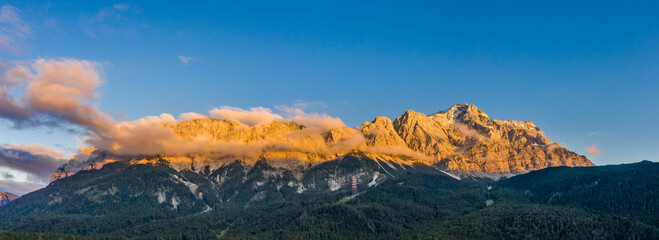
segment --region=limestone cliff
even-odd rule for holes
[[[292,121],[286,122],[273,121],[267,124],[251,127],[235,122],[211,118],[180,121],[175,124],[164,124],[183,139],[192,141],[202,137],[211,141],[218,147],[209,151],[177,156],[162,154],[158,156],[121,156],[110,152],[98,150],[92,154],[89,149],[82,159],[75,159],[60,168],[53,176],[53,180],[70,175],[80,170],[95,168],[112,161],[131,161],[140,163],[166,160],[178,169],[188,168],[200,170],[206,167],[215,168],[237,159],[253,163],[261,158],[297,166],[319,163],[357,152],[363,153],[370,157],[402,162],[410,164],[414,162],[432,165],[444,170],[471,172],[500,173],[514,173],[540,169],[552,166],[594,166],[588,159],[550,141],[534,123],[529,121],[495,120],[472,104],[457,104],[447,110],[428,115],[409,110],[394,120],[384,117],[378,117],[355,128],[344,127],[322,130],[307,127]]]
[[[395,128],[411,149],[437,158],[436,165],[442,169],[472,172],[502,173],[528,171],[554,166],[594,166],[586,157],[569,151],[563,147],[548,140],[542,131],[530,121],[497,120],[490,119],[482,110],[471,104],[461,104],[429,116],[409,110],[394,121]]]

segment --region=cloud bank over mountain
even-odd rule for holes
[[[93,147],[121,154],[182,154],[241,149],[240,144],[214,141],[206,136],[200,136],[194,139],[183,139],[163,124],[174,124],[178,121],[202,118],[207,117],[198,113],[184,113],[177,119],[166,113],[156,116],[149,116],[133,121],[118,122],[93,106],[93,101],[99,97],[97,90],[102,81],[102,71],[100,64],[91,61],[72,59],[38,59],[29,64],[11,66],[4,64],[2,69],[3,75],[0,81],[0,116],[12,122],[16,128],[43,126],[58,127],[79,127],[85,130],[86,142]],[[260,126],[275,121],[281,122],[294,121],[320,133],[336,127],[346,127],[340,119],[321,114],[307,114],[301,108],[282,106],[277,107],[283,114],[274,113],[271,108],[257,107],[246,109],[224,106],[209,110],[209,115],[216,118],[240,123],[248,127]],[[243,147],[260,149],[262,144],[245,146]]]
[[[38,59],[30,62],[15,64],[2,61],[0,65],[0,117],[10,121],[15,129],[39,127],[73,129],[82,129],[84,147],[91,147],[119,154],[157,154],[180,155],[196,153],[213,153],[233,156],[254,157],[260,155],[268,149],[287,150],[298,150],[306,152],[334,152],[351,148],[363,142],[359,137],[351,139],[351,143],[343,143],[325,146],[322,140],[321,133],[335,127],[346,127],[342,120],[325,115],[305,113],[302,109],[296,107],[278,106],[276,114],[271,108],[258,107],[247,109],[225,106],[211,109],[208,114],[213,117],[239,123],[241,128],[248,128],[268,124],[273,121],[282,122],[294,121],[306,126],[306,131],[287,135],[287,140],[276,144],[266,141],[245,143],[238,141],[221,141],[206,135],[201,135],[191,139],[185,139],[165,125],[176,125],[179,121],[206,118],[207,116],[193,112],[181,114],[179,119],[165,113],[158,116],[149,116],[133,121],[117,121],[94,106],[94,102],[100,95],[97,90],[103,81],[101,64],[91,61],[72,59]],[[2,150],[2,164],[9,172],[3,172],[3,186],[9,186],[13,180],[18,189],[32,189],[35,185],[44,184],[56,168],[63,164],[63,153],[38,145],[7,145]],[[31,182],[17,181],[13,175],[29,176]],[[316,141],[306,141],[309,134],[315,134]],[[28,182],[31,188],[25,187]],[[16,175],[16,171],[24,173]]]
[[[222,106],[209,110],[208,115],[191,112],[181,114],[178,119],[167,113],[156,116],[149,116],[131,121],[118,121],[96,108],[95,104],[100,95],[98,89],[103,82],[101,65],[91,61],[72,59],[38,59],[28,63],[2,65],[0,83],[0,116],[12,122],[16,129],[42,126],[69,129],[82,129],[81,148],[91,148],[117,155],[132,156],[167,156],[171,157],[197,155],[255,160],[259,158],[278,159],[294,159],[313,162],[329,160],[356,151],[379,155],[395,156],[399,159],[415,160],[427,164],[436,164],[448,170],[498,172],[516,172],[561,165],[579,166],[593,165],[585,157],[572,153],[548,140],[542,131],[531,122],[491,119],[481,110],[470,104],[459,104],[431,116],[409,110],[394,121],[385,117],[379,117],[358,127],[349,129],[341,119],[323,114],[304,112],[303,105],[267,107],[242,108]],[[54,166],[61,163],[55,152],[48,152],[33,146],[6,150],[13,154],[23,148],[24,161],[10,154],[4,156],[9,168],[26,172],[43,180],[47,172],[52,172]]]

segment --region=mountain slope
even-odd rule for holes
[[[27,194],[2,210],[7,231],[31,231],[38,228],[42,231],[72,234],[82,234],[89,232],[106,234],[118,228],[130,228],[135,225],[150,223],[155,220],[163,221],[205,213],[220,209],[238,209],[265,206],[345,193],[350,191],[350,176],[355,174],[360,189],[364,190],[375,187],[388,179],[394,179],[412,172],[431,172],[442,174],[436,170],[425,165],[403,165],[381,159],[371,159],[357,152],[340,158],[315,165],[301,165],[296,167],[272,165],[268,160],[262,159],[253,164],[238,160],[226,164],[213,170],[207,168],[194,171],[184,169],[179,171],[171,167],[170,162],[163,159],[143,164],[132,164],[122,161],[106,164],[99,169],[83,170],[71,176],[54,181],[46,188]],[[64,229],[57,225],[51,225],[53,221],[72,226]],[[115,219],[127,219],[118,223]],[[95,229],[100,226],[104,226],[102,230]],[[111,226],[104,222],[112,222]]]
[[[521,191],[534,203],[578,207],[624,215],[643,216],[659,216],[659,163],[647,161],[637,163],[584,168],[576,168],[558,167],[544,169],[513,177],[499,182],[499,186],[517,189]],[[659,227],[659,222],[654,224]]]
[[[266,160],[260,160],[252,165],[243,161],[231,162],[216,169],[186,170],[177,171],[164,160],[155,163],[131,164],[121,161],[104,165],[101,169],[84,170],[72,176],[54,181],[48,187],[28,194],[0,209],[0,229],[21,232],[49,232],[99,237],[215,239],[220,233],[227,239],[302,239],[330,237],[336,239],[379,239],[402,238],[427,239],[557,239],[655,239],[659,235],[658,216],[653,207],[631,207],[630,203],[647,202],[646,206],[656,206],[657,163],[644,162],[636,164],[581,168],[558,167],[535,171],[496,182],[490,179],[466,178],[458,180],[424,164],[407,165],[370,158],[366,153],[354,153],[346,157],[310,166],[302,165],[297,168],[277,166]],[[349,178],[353,173],[358,177],[360,194],[352,199]],[[554,192],[559,192],[563,198],[547,201]],[[600,178],[594,188],[589,183]]]

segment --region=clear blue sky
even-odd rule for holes
[[[207,112],[210,108],[226,105],[245,108],[263,106],[289,105],[300,101],[321,103],[306,110],[339,117],[351,127],[380,115],[395,118],[408,109],[430,114],[458,103],[474,103],[495,119],[532,120],[551,138],[582,154],[594,143],[603,154],[589,157],[597,165],[659,159],[659,5],[655,2],[629,2],[622,4],[606,1],[489,1],[462,3],[366,1],[290,2],[279,1],[234,3],[220,2],[191,3],[160,1],[123,2],[111,1],[1,1],[0,5],[12,5],[32,30],[15,40],[14,49],[0,48],[0,58],[10,62],[31,61],[38,58],[73,58],[103,63],[104,81],[96,107],[112,115],[124,114],[129,120],[162,113]],[[73,134],[45,128],[14,130],[8,122],[0,122],[0,144],[40,144],[68,151],[78,145]],[[186,65],[178,56],[192,57]]]

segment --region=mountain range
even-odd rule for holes
[[[540,129],[531,122],[493,120],[473,105],[462,104],[431,115],[408,111],[393,121],[383,116],[355,128],[341,127],[322,128],[317,125],[273,121],[259,125],[247,126],[239,122],[208,118],[181,121],[161,125],[191,142],[201,137],[220,142],[217,149],[191,154],[145,154],[121,152],[121,148],[111,149],[91,148],[82,151],[55,173],[47,187],[27,194],[0,208],[0,231],[0,237],[15,239],[53,239],[87,237],[93,238],[168,239],[511,239],[657,239],[659,233],[659,163],[645,161],[633,164],[595,166],[586,158],[548,140]],[[352,191],[352,177],[358,193]]]
[[[164,125],[181,138],[190,141],[204,137],[223,144],[213,149],[187,154],[117,154],[116,149],[85,149],[68,163],[58,169],[50,181],[71,175],[80,170],[100,167],[107,163],[119,161],[140,163],[164,160],[177,169],[201,170],[207,167],[214,170],[235,160],[240,160],[249,164],[264,159],[290,165],[316,164],[332,160],[357,152],[376,158],[407,165],[420,163],[448,171],[491,173],[495,174],[518,173],[554,166],[594,166],[586,157],[570,151],[556,143],[552,143],[538,127],[530,121],[494,120],[473,104],[459,104],[429,116],[409,110],[394,120],[384,117],[378,117],[355,128],[343,127],[322,128],[303,125],[293,121],[285,122],[272,121],[268,123],[250,127],[238,122],[209,118],[186,120]]]

